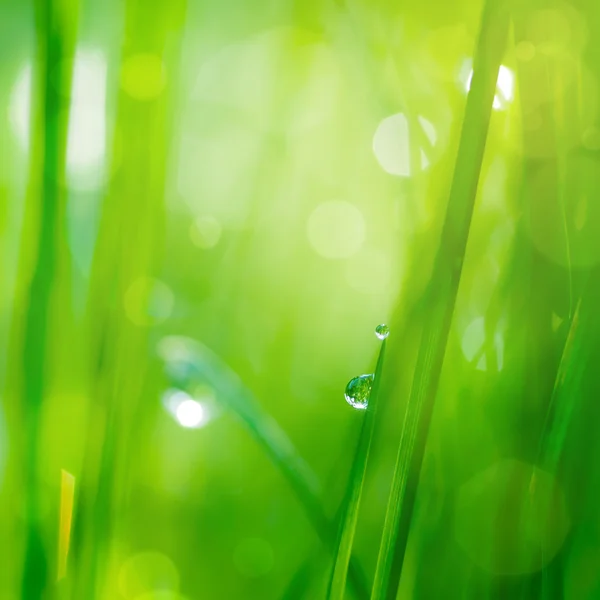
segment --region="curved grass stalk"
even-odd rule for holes
[[[263,410],[254,396],[245,386],[237,374],[208,348],[199,342],[188,338],[174,336],[165,338],[159,344],[159,354],[165,362],[167,373],[173,384],[184,387],[194,383],[205,382],[216,392],[217,398],[237,416],[288,481],[319,537],[328,551],[335,553],[335,523],[330,520],[324,512],[321,501],[321,489],[315,474],[299,454],[288,437],[275,420]],[[368,585],[365,577],[356,560],[351,558],[349,566],[349,578],[359,598],[368,598]]]
[[[471,89],[468,95],[458,152],[440,245],[436,257],[433,272],[422,302],[427,319],[424,325],[394,473],[371,598],[375,600],[394,600],[397,594],[408,538],[421,467],[458,289],[484,152],[500,63],[505,45],[509,23],[506,8],[493,0],[486,0],[483,9],[478,43],[474,60],[474,72]]]

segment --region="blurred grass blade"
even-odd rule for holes
[[[155,324],[148,305],[164,239],[164,201],[169,151],[172,138],[170,108],[176,92],[177,71],[180,60],[180,31],[185,21],[186,2],[159,0],[150,7],[135,0],[123,2],[124,41],[120,57],[116,111],[118,125],[110,158],[109,180],[102,206],[99,229],[94,249],[86,310],[86,357],[91,410],[87,418],[87,439],[72,540],[74,596],[84,598],[102,596],[111,579],[107,576],[111,547],[119,534],[116,514],[127,505],[130,485],[129,468],[134,444],[139,443],[136,419],[148,366],[147,343],[148,328]]]
[[[414,504],[426,442],[458,289],[484,152],[498,74],[508,32],[508,15],[503,4],[492,0],[486,0],[483,9],[471,88],[467,100],[460,141],[441,239],[431,279],[425,292],[422,304],[426,317],[405,417],[384,527],[372,593],[373,600],[392,600],[396,598],[408,539]]]
[[[348,568],[350,561],[364,482],[375,422],[382,369],[386,345],[386,340],[383,340],[378,357],[371,394],[363,420],[352,466],[348,484],[342,507],[342,515],[334,558],[334,563],[329,584],[328,595],[329,600],[340,600],[344,598]]]
[[[587,275],[581,296],[575,310],[563,350],[552,395],[540,441],[538,461],[541,467],[561,478],[564,486],[572,476],[577,487],[592,485],[589,479],[581,479],[581,472],[589,472],[586,466],[594,463],[594,454],[589,449],[589,440],[596,436],[587,434],[590,415],[595,412],[598,385],[595,374],[597,367],[598,345],[598,332],[600,328],[600,318],[598,312],[598,304],[600,300],[600,289],[595,285],[599,280],[600,268],[594,267]],[[548,569],[544,569],[542,575],[542,587],[540,596],[543,600],[556,597],[549,578]],[[585,448],[581,455],[574,455],[570,452],[574,441]],[[595,515],[598,511],[592,499],[591,513]],[[575,470],[565,468],[568,463],[576,464]],[[542,555],[547,550],[542,543]],[[584,435],[583,440],[577,439],[580,434]],[[584,537],[588,536],[589,532],[585,530]]]
[[[25,503],[27,526],[21,595],[25,600],[41,598],[49,584],[48,576],[49,568],[40,504],[41,496],[38,469],[42,412],[44,396],[48,392],[50,331],[57,315],[53,297],[68,286],[68,253],[65,238],[65,189],[69,90],[71,85],[78,6],[78,0],[65,0],[54,3],[47,0],[35,2],[36,38],[36,59],[33,71],[33,124],[31,139],[32,157],[19,277],[26,289],[24,322],[16,315],[15,326],[22,329],[15,338],[21,359],[19,382],[24,422],[23,448]]]
[[[236,414],[285,477],[291,486],[320,538],[329,551],[333,552],[335,545],[335,526],[323,511],[321,500],[321,489],[315,474],[300,456],[286,434],[272,417],[264,411],[251,392],[244,385],[236,373],[209,349],[198,341],[183,337],[171,336],[160,341],[158,349],[159,355],[165,362],[167,375],[173,384],[179,387],[185,387],[200,382],[204,382],[214,389],[218,399]],[[350,559],[349,578],[359,598],[368,598],[368,586],[365,578],[355,559]]]

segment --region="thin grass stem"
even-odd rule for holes
[[[386,340],[383,340],[380,350],[374,375],[373,387],[364,417],[353,461],[349,480],[342,506],[342,515],[334,557],[334,563],[329,584],[328,595],[329,600],[343,600],[346,587],[346,580],[351,557],[362,493],[364,485],[369,454],[375,425],[379,391],[386,345]]]
[[[422,304],[426,316],[405,417],[384,527],[372,593],[372,600],[392,600],[396,598],[404,560],[420,472],[458,289],[485,147],[498,74],[508,32],[508,14],[504,5],[492,0],[486,0],[483,9],[478,44],[476,50],[471,90],[468,94],[460,141],[441,239],[431,279],[425,291]]]

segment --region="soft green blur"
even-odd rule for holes
[[[427,385],[435,401],[403,563],[398,596],[402,600],[506,599],[589,600],[600,598],[599,439],[596,430],[600,390],[600,4],[595,0],[487,0],[508,12],[510,25],[479,45],[502,57],[493,105],[467,104],[484,2],[345,0],[257,2],[192,0],[0,0],[0,600],[320,600],[327,597],[335,557],[347,598],[368,598],[376,570],[399,444],[411,438],[410,417],[402,430],[408,399],[419,395],[419,365],[431,366]],[[382,343],[373,332],[379,323],[390,324],[375,413],[353,408],[343,398],[347,382],[374,371]],[[430,331],[446,308],[452,318],[447,335]],[[451,234],[470,221],[465,255]],[[455,301],[445,282],[445,271],[461,277]],[[477,190],[472,217],[445,207],[467,205]],[[486,141],[481,170],[467,160]],[[492,62],[480,61],[481,79],[496,77]],[[487,138],[477,118],[492,111]],[[399,447],[414,461],[419,443]],[[438,352],[444,366],[426,362]],[[338,551],[337,538],[353,546]],[[446,255],[445,240],[459,253]]]

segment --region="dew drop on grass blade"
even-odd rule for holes
[[[368,460],[374,429],[379,386],[381,380],[387,335],[383,338],[374,375],[365,375],[352,379],[346,388],[345,397],[350,405],[360,409],[366,408],[347,487],[341,511],[342,516],[338,534],[334,563],[329,584],[328,600],[340,600],[344,598],[348,568],[350,561]],[[382,339],[379,334],[376,328],[377,338]]]
[[[486,0],[483,7],[479,37],[474,60],[474,75],[467,101],[453,177],[441,238],[430,282],[424,294],[422,305],[427,318],[424,324],[396,462],[380,548],[371,598],[375,600],[394,600],[397,596],[420,473],[429,427],[453,314],[485,147],[498,74],[508,32],[509,18],[504,2]]]
[[[236,373],[208,348],[196,340],[179,336],[171,336],[162,339],[158,347],[158,352],[165,364],[166,372],[172,386],[184,389],[187,385],[205,383],[213,389],[218,400],[236,415],[287,480],[325,547],[332,553],[335,545],[335,527],[324,511],[321,501],[321,486],[312,470],[299,454],[289,438],[273,417],[266,413],[252,393],[243,383]],[[368,598],[368,584],[356,560],[353,556],[350,564],[349,577],[358,598]]]

